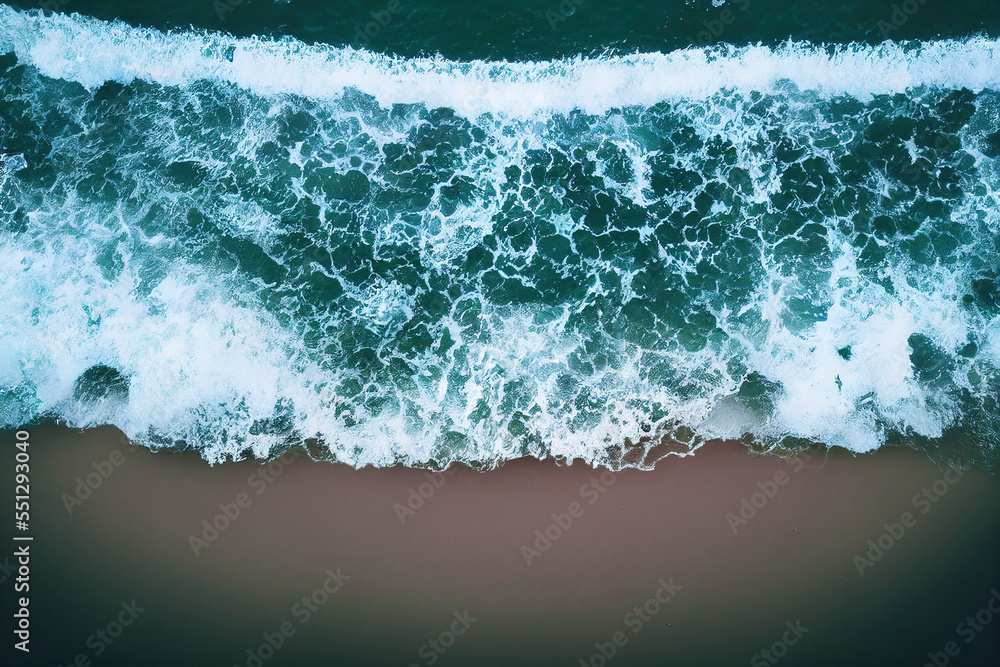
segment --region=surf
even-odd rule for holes
[[[137,79],[166,86],[183,86],[201,80],[232,84],[261,95],[292,95],[318,99],[333,99],[352,88],[373,96],[380,105],[413,104],[448,108],[468,117],[490,112],[515,117],[579,110],[591,114],[628,106],[649,106],[665,101],[706,99],[724,90],[773,94],[791,88],[824,96],[849,95],[861,98],[902,92],[919,87],[967,88],[976,91],[997,87],[1000,77],[996,64],[1000,53],[1000,40],[981,38],[895,44],[823,46],[791,41],[777,49],[763,46],[692,48],[671,52],[533,62],[450,61],[442,58],[397,58],[350,47],[309,46],[294,39],[239,39],[213,32],[163,32],[74,15],[43,15],[39,10],[23,13],[6,6],[0,8],[0,50],[14,53],[47,76],[77,82],[91,90],[108,81],[124,83]]]
[[[793,43],[533,62],[404,59],[283,39],[240,39],[209,32],[162,32],[74,16],[47,16],[0,7],[0,51],[15,55],[2,63],[0,146],[0,318],[0,411],[5,425],[52,418],[78,427],[113,424],[149,447],[192,447],[209,461],[274,456],[291,443],[307,441],[316,455],[355,465],[494,465],[522,456],[646,468],[667,451],[687,454],[709,438],[743,438],[770,449],[820,441],[863,453],[894,442],[935,442],[959,429],[988,457],[1000,435],[994,412],[1000,354],[998,231],[1000,227],[997,42],[986,39],[864,46]]]

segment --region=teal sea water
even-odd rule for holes
[[[1000,428],[1000,10],[993,3],[809,3],[693,0],[671,3],[342,3],[331,9],[315,2],[94,3],[52,0],[45,9],[0,5],[0,366],[0,420],[6,428],[51,418],[79,427],[110,423],[149,447],[194,446],[210,461],[270,455],[289,443],[311,438],[324,456],[354,465],[443,465],[455,459],[485,468],[524,454],[616,466],[650,464],[664,435],[687,450],[712,437],[747,438],[767,448],[817,442],[862,452],[902,441],[925,447],[940,456],[996,464]]]

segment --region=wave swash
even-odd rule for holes
[[[149,447],[194,446],[208,461],[271,456],[292,441],[314,438],[328,458],[358,466],[471,464],[483,468],[524,455],[611,465],[650,466],[663,435],[682,442],[671,451],[688,451],[709,438],[751,437],[765,446],[818,442],[864,452],[895,441],[931,442],[958,430],[988,459],[1000,438],[1000,288],[1000,42],[986,39],[835,47],[795,43],[541,62],[470,62],[394,58],[356,50],[192,32],[165,33],[79,17],[0,8],[0,169],[0,418],[7,428],[49,417],[79,428],[110,423]]]

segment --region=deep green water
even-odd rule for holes
[[[1000,433],[996,408],[1000,361],[1000,98],[1000,16],[985,4],[920,6],[888,35],[905,43],[881,43],[893,7],[789,3],[586,3],[570,12],[545,4],[378,5],[242,3],[225,12],[211,6],[71,2],[62,7],[98,18],[0,10],[0,171],[1,303],[0,414],[8,427],[46,416],[82,426],[109,422],[154,447],[185,442],[211,460],[267,453],[293,439],[317,438],[334,458],[356,465],[464,461],[485,466],[528,453],[619,464],[644,460],[620,445],[668,433],[695,447],[703,438],[749,436],[765,446],[815,440],[864,452],[889,442],[910,441],[935,450],[950,433],[948,457],[992,461]],[[366,42],[357,33],[381,10],[386,26]],[[106,22],[117,16],[148,29]]]
[[[390,0],[350,1],[198,0],[183,2],[156,0],[145,2],[74,0],[49,0],[45,2],[9,2],[22,9],[42,7],[162,29],[200,28],[225,31],[239,37],[260,36],[279,38],[288,35],[309,44],[351,45],[378,52],[410,57],[439,54],[451,59],[519,60],[671,51],[694,45],[762,43],[773,46],[790,39],[820,44],[857,43],[876,44],[886,40],[926,40],[1000,34],[1000,7],[988,0],[927,0],[867,2],[771,0],[738,0],[713,6],[712,0],[678,0],[627,2],[602,0],[536,0],[520,1],[486,0],[479,2],[400,0],[384,26],[369,24],[389,9]]]

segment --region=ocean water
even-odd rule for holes
[[[757,447],[793,449],[813,442],[863,452],[899,442],[921,447],[941,457],[997,465],[1000,434],[1000,10],[992,3],[864,4],[762,2],[446,4],[416,3],[206,3],[164,6],[52,0],[50,10],[0,5],[0,313],[0,421],[5,428],[51,418],[76,427],[113,424],[149,447],[195,447],[209,462],[270,455],[305,439],[314,454],[354,465],[444,465],[455,460],[486,468],[523,455],[618,466],[647,466],[667,451],[687,453],[709,438],[742,438]]]

